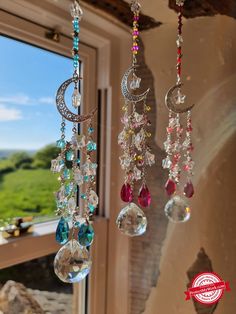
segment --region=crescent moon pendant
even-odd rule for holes
[[[58,90],[56,96],[56,102],[57,108],[59,112],[65,119],[70,121],[72,122],[79,123],[84,122],[92,118],[96,112],[97,110],[97,108],[93,109],[90,114],[85,115],[81,115],[75,114],[69,110],[66,104],[65,99],[65,93],[68,87],[71,83],[79,81],[78,80],[78,78],[70,78],[61,85]]]
[[[165,97],[165,103],[168,109],[173,112],[176,113],[184,113],[191,110],[194,106],[194,104],[190,106],[186,107],[177,107],[176,101],[175,103],[173,99],[174,98],[173,95],[176,90],[176,89],[180,88],[183,84],[177,84],[170,88]]]
[[[139,66],[135,65],[128,68],[123,77],[121,83],[121,91],[125,99],[132,102],[139,102],[147,97],[148,92],[149,94],[150,89],[148,89],[143,93],[138,95],[134,94],[133,94],[129,91],[128,84],[128,79],[129,75],[133,72],[136,67],[138,67]]]

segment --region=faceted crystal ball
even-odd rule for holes
[[[175,223],[185,222],[189,220],[190,218],[191,212],[188,204],[184,198],[178,195],[176,195],[172,197],[167,203],[164,210],[166,215],[169,219],[171,221]]]
[[[139,236],[145,233],[147,225],[147,220],[145,215],[141,209],[135,204],[134,203],[130,203],[130,204],[123,208],[119,214],[116,223],[120,231],[125,234],[132,237],[137,236]]]
[[[54,269],[55,273],[61,281],[68,283],[74,283],[78,282],[82,280],[89,274],[91,267],[92,263],[90,259],[89,253],[86,248],[81,246],[75,239],[71,240],[59,250],[54,260]]]

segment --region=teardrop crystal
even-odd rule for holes
[[[194,188],[192,183],[191,180],[189,180],[184,187],[184,194],[187,198],[191,198],[194,194]]]
[[[65,218],[61,217],[61,219],[59,221],[56,231],[56,241],[61,244],[65,244],[68,241],[69,237],[69,225]]]
[[[127,202],[132,202],[133,200],[133,191],[129,183],[126,183],[122,186],[120,194],[122,201],[126,202],[129,203]]]
[[[81,246],[76,240],[72,239],[65,245],[59,250],[54,260],[54,269],[55,273],[61,281],[68,283],[74,283],[79,282],[85,278],[89,274],[92,264],[89,253],[86,248]]]
[[[79,89],[75,88],[72,96],[72,103],[73,107],[77,109],[79,106],[80,108],[81,102],[81,95],[78,90]]]
[[[176,189],[176,184],[172,179],[168,179],[165,185],[165,188],[168,195],[170,196],[175,193]]]
[[[133,237],[135,236],[139,236],[145,233],[147,225],[147,220],[145,215],[141,209],[135,204],[134,203],[130,203],[130,204],[123,208],[119,214],[117,218],[116,223],[118,227],[119,230],[126,235]]]
[[[94,229],[92,225],[90,224],[84,223],[79,227],[78,240],[81,246],[87,247],[91,245],[94,239]]]
[[[175,223],[179,223],[188,221],[190,219],[191,211],[185,199],[178,195],[176,195],[172,197],[167,203],[164,210],[166,215],[169,219],[171,221]]]
[[[73,4],[71,6],[71,16],[74,18],[78,18],[80,21],[83,15],[83,13],[82,9],[77,1],[75,0]]]
[[[143,184],[140,189],[138,197],[138,202],[140,206],[145,207],[149,207],[151,203],[151,195],[149,190],[146,184]]]

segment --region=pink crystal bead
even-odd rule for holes
[[[129,183],[127,183],[123,185],[121,189],[120,195],[122,200],[123,201],[129,203],[127,202],[132,202],[133,200],[133,191]]]
[[[166,191],[169,196],[171,196],[176,190],[176,186],[175,182],[171,179],[168,179],[165,186]]]
[[[145,207],[149,207],[151,203],[151,195],[149,190],[146,184],[143,184],[140,189],[138,197],[138,202],[140,206]]]
[[[184,194],[187,198],[191,198],[194,194],[194,188],[192,182],[189,180],[184,187]]]

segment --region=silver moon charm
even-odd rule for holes
[[[60,114],[67,120],[72,121],[70,122],[80,123],[88,120],[92,118],[96,112],[97,110],[97,108],[93,109],[92,112],[86,115],[81,115],[75,114],[69,110],[66,104],[65,99],[65,93],[69,85],[74,82],[75,84],[78,80],[78,78],[74,78],[71,78],[64,82],[59,88],[56,95],[56,102],[57,108]]]
[[[137,95],[131,94],[128,87],[128,79],[129,75],[133,72],[136,67],[139,67],[136,65],[129,67],[128,69],[125,73],[122,79],[121,84],[121,90],[123,95],[126,100],[133,102],[139,102],[147,97],[148,92],[149,94],[150,89],[146,90],[144,93]]]
[[[176,90],[176,89],[180,88],[183,84],[177,84],[170,88],[165,97],[165,103],[168,109],[173,112],[176,113],[184,113],[191,110],[194,106],[194,104],[190,106],[186,107],[179,107],[178,109],[176,102],[174,102],[173,97],[174,99],[173,95]]]

